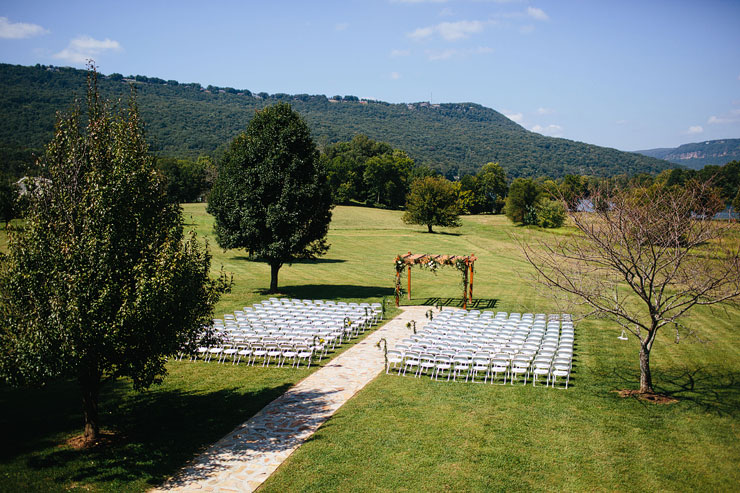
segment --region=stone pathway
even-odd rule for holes
[[[385,338],[390,349],[401,339],[411,334],[406,325],[411,319],[416,321],[418,331],[427,321],[425,314],[429,307],[402,307],[403,312],[360,342],[296,385],[212,446],[157,491],[251,492],[262,484],[286,458],[308,438],[351,397],[384,370],[383,352],[374,346],[381,338]]]

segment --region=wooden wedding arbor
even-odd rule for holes
[[[396,274],[395,281],[395,298],[396,306],[399,306],[402,292],[401,279],[403,271],[407,270],[407,294],[409,301],[411,298],[411,268],[415,265],[428,269],[434,272],[441,266],[453,266],[460,271],[462,278],[463,300],[463,308],[467,308],[467,302],[473,299],[473,282],[474,264],[477,259],[473,254],[467,256],[449,255],[415,254],[409,253],[396,256],[395,263]]]

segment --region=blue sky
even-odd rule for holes
[[[85,58],[94,58],[103,73],[135,74],[268,92],[353,95],[393,102],[474,102],[496,109],[531,131],[626,150],[676,146],[683,143],[740,136],[740,1],[469,0],[285,1],[79,1],[22,1],[0,3],[0,62],[26,65],[41,64],[83,67]]]

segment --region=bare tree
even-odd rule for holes
[[[539,281],[558,292],[570,301],[586,307],[586,316],[597,315],[614,321],[640,341],[640,394],[654,393],[650,367],[650,355],[658,330],[670,324],[675,324],[695,306],[737,301],[740,294],[740,253],[736,234],[727,236],[728,230],[737,226],[731,222],[711,220],[712,216],[724,206],[709,182],[692,182],[683,187],[655,187],[626,190],[599,190],[589,198],[594,210],[587,212],[570,211],[569,215],[579,234],[557,240],[549,240],[532,243],[520,242],[527,259],[535,269]]]

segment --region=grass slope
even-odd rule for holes
[[[264,491],[345,491],[662,490],[734,490],[740,482],[740,427],[740,339],[738,311],[699,310],[688,321],[706,342],[691,339],[675,344],[669,331],[657,339],[653,360],[655,385],[681,399],[677,404],[658,406],[618,397],[611,390],[638,387],[637,343],[617,341],[618,330],[600,321],[588,321],[577,326],[573,387],[567,391],[528,387],[436,382],[382,375],[351,400],[279,469],[263,486]],[[201,448],[216,440],[308,372],[172,362],[164,383],[144,393],[134,393],[125,379],[106,390],[101,407],[105,427],[118,430],[125,438],[108,450],[78,452],[64,445],[64,440],[80,431],[81,419],[75,387],[63,381],[37,390],[0,389],[0,429],[4,438],[0,461],[0,491],[43,490],[141,491],[164,479]],[[528,268],[509,234],[537,237],[571,234],[567,228],[548,232],[514,227],[502,216],[465,216],[462,228],[433,235],[423,233],[424,228],[401,224],[399,212],[350,207],[337,207],[328,238],[333,247],[324,259],[282,267],[279,284],[286,295],[299,297],[378,300],[392,295],[394,255],[406,252],[476,254],[475,296],[497,300],[496,309],[507,311],[550,311],[556,308],[548,296],[529,285]],[[220,302],[217,313],[226,312],[264,298],[261,291],[269,284],[269,267],[245,260],[243,252],[219,250],[211,240],[215,270],[221,265],[235,275],[235,290]],[[459,275],[454,269],[441,269],[437,275],[414,268],[412,304],[430,297],[459,297]],[[211,237],[211,219],[200,204],[184,206],[187,222],[203,237]]]

